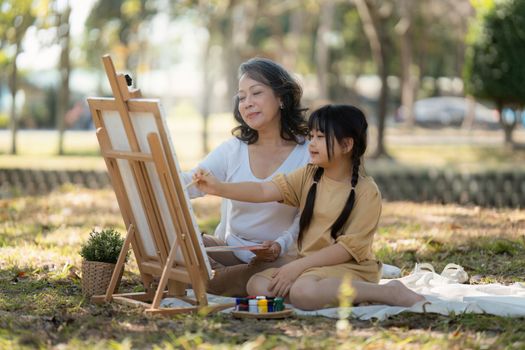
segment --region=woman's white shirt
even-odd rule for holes
[[[287,254],[296,255],[296,242],[299,229],[299,216],[297,208],[275,202],[265,203],[254,203],[242,202],[224,199],[221,206],[221,220],[215,232],[216,236],[225,240],[230,246],[259,244],[266,240],[276,240],[282,247],[281,255]],[[296,146],[274,173],[264,179],[257,178],[251,171],[249,158],[248,145],[235,137],[226,141],[206,156],[197,168],[208,170],[221,181],[228,182],[243,182],[247,181],[258,182],[268,181],[278,173],[289,173],[307,164],[310,159],[307,143]],[[253,258],[254,254],[248,251],[236,251],[235,255],[243,261],[248,262]],[[194,198],[205,195],[193,186],[188,190],[191,198]],[[191,171],[184,173],[182,177],[185,183],[189,183],[196,168]]]

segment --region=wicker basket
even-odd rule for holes
[[[110,282],[115,265],[115,264],[100,262],[82,260],[82,278],[81,282],[82,288],[82,292],[85,297],[90,297],[94,295],[101,295],[105,294]],[[117,282],[117,288],[119,286],[123,271],[123,268]]]

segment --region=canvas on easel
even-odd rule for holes
[[[149,313],[162,313],[166,314],[197,311],[207,307],[206,285],[213,275],[192,210],[187,192],[181,183],[179,166],[167,127],[162,107],[159,100],[142,98],[139,90],[129,88],[124,74],[117,74],[111,58],[106,54],[102,59],[115,98],[88,98],[98,140],[127,230],[127,234],[109,286],[105,295],[92,297],[93,302],[105,302],[112,301],[141,306]],[[115,294],[119,273],[123,269],[126,255],[131,245],[146,292]],[[164,296],[176,297],[188,302],[194,306],[174,308],[160,308],[160,302]],[[195,299],[189,299],[185,294],[186,288],[190,283],[194,291]]]

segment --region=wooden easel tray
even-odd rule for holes
[[[243,311],[232,311],[232,315],[236,318],[240,318],[261,319],[278,319],[290,317],[294,315],[294,314],[292,309],[286,309],[282,311],[271,312],[265,313],[254,313]]]

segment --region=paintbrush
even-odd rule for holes
[[[186,185],[184,188],[187,189],[192,186],[196,184],[199,181],[196,179]],[[206,176],[207,176],[211,174],[211,171],[210,170],[208,171],[203,175]]]

